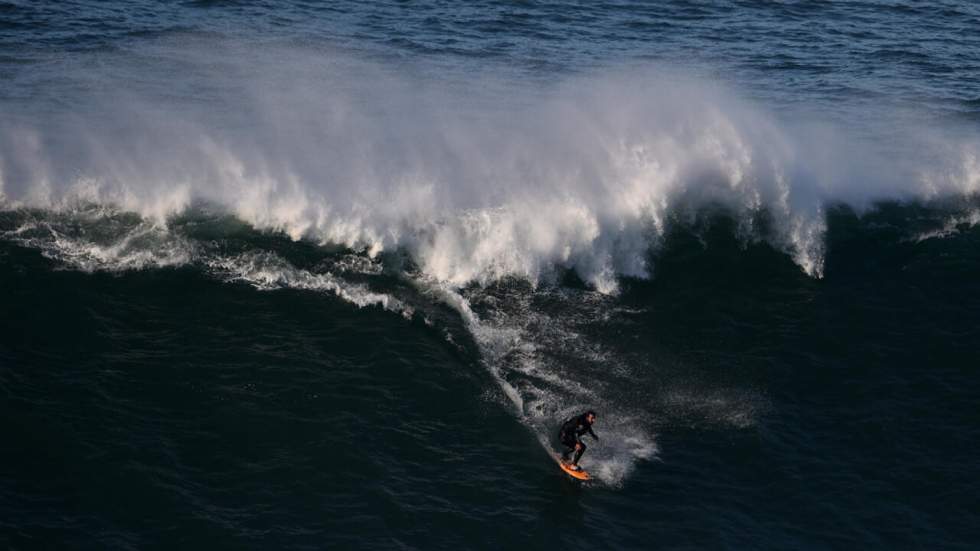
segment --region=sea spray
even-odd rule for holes
[[[657,243],[668,217],[681,208],[721,205],[743,221],[764,213],[772,220],[764,233],[747,224],[747,239],[764,239],[793,257],[810,276],[822,274],[825,202],[976,191],[975,151],[968,147],[921,159],[886,160],[841,129],[785,124],[718,85],[657,66],[626,72],[611,70],[565,78],[546,86],[502,81],[488,86],[489,75],[466,81],[419,81],[412,73],[339,54],[324,55],[298,49],[273,49],[247,58],[220,57],[199,42],[184,46],[150,43],[192,70],[220,62],[228,69],[219,74],[195,72],[216,99],[235,103],[235,110],[204,108],[189,99],[158,99],[161,74],[151,65],[131,68],[145,77],[146,87],[110,86],[108,95],[75,91],[72,111],[45,109],[30,121],[7,110],[0,119],[0,164],[5,205],[57,209],[82,201],[111,204],[161,222],[199,200],[215,204],[256,227],[281,231],[292,237],[363,250],[374,256],[384,251],[406,250],[426,275],[456,287],[514,276],[536,281],[553,276],[555,268],[572,270],[601,292],[615,293],[619,276],[644,277],[650,274],[648,250]],[[909,136],[905,149],[914,150],[917,142]],[[217,52],[238,47],[220,43]]]

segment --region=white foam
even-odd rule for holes
[[[195,247],[188,241],[172,234],[164,227],[145,221],[125,232],[122,236],[107,242],[100,243],[84,236],[70,235],[53,225],[43,221],[31,220],[22,224],[17,228],[4,234],[6,238],[24,245],[40,249],[44,255],[79,270],[88,272],[105,271],[116,272],[178,266],[191,262],[195,255]]]
[[[364,285],[347,282],[329,273],[315,273],[294,267],[276,254],[262,251],[254,251],[229,257],[215,257],[204,260],[204,264],[223,280],[245,282],[260,290],[295,289],[331,293],[344,300],[359,307],[377,306],[389,311],[396,312],[410,319],[414,310],[389,294],[373,292]]]
[[[297,50],[250,51],[247,59],[232,46],[167,45],[168,51],[192,66],[217,61],[249,68],[241,73],[187,72],[213,81],[188,83],[210,87],[218,104],[235,105],[234,113],[201,106],[195,101],[160,104],[151,98],[119,93],[65,98],[77,111],[63,116],[48,110],[30,125],[0,116],[0,189],[7,204],[59,209],[80,200],[114,204],[160,223],[198,199],[218,204],[256,227],[365,251],[371,256],[398,249],[408,252],[426,276],[456,287],[514,276],[536,281],[550,277],[555,266],[572,269],[602,293],[615,293],[620,275],[646,277],[649,247],[655,246],[676,209],[721,204],[746,222],[764,208],[773,219],[769,242],[787,252],[810,275],[822,274],[825,200],[855,202],[913,194],[976,193],[980,186],[976,146],[934,147],[920,158],[889,159],[850,139],[842,129],[784,125],[717,85],[656,68],[579,76],[550,87],[502,82],[419,82],[394,70],[340,55],[327,57]],[[150,65],[130,68],[147,81],[168,89],[174,76]],[[915,152],[917,143],[909,136],[907,150]]]
[[[122,225],[111,218],[118,213],[114,209],[99,207],[73,211],[70,215],[52,220],[28,218],[15,228],[1,234],[6,239],[41,250],[44,255],[74,269],[87,272],[122,272],[155,268],[176,267],[194,264],[203,265],[222,280],[246,282],[259,290],[296,289],[330,293],[358,307],[377,306],[411,319],[414,310],[394,297],[372,291],[365,285],[346,281],[329,272],[316,273],[295,267],[273,252],[256,251],[230,256],[223,256],[205,244],[190,240],[151,220],[141,220],[129,227],[118,227],[107,230],[103,227]],[[377,273],[376,265],[369,260],[357,262],[347,255],[338,260],[342,270],[369,273]],[[93,226],[69,234],[67,229],[86,221]],[[109,235],[100,238],[92,235],[100,224]]]
[[[675,381],[670,389],[666,389],[658,396],[657,403],[662,410],[666,422],[687,426],[705,426],[744,429],[754,426],[759,416],[769,408],[768,401],[758,394],[748,390],[717,388],[712,390],[696,384],[685,386]]]
[[[943,222],[942,227],[937,229],[919,233],[913,237],[913,241],[920,242],[932,239],[940,239],[950,237],[959,234],[963,226],[970,228],[980,225],[980,209],[975,209],[961,215],[952,215],[947,217]]]

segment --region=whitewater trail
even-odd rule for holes
[[[616,488],[623,484],[640,461],[654,458],[658,450],[649,422],[641,408],[631,408],[609,392],[605,379],[618,369],[621,373],[624,368],[620,360],[579,334],[567,323],[534,307],[531,299],[547,290],[516,286],[501,295],[494,296],[481,287],[461,291],[445,285],[429,283],[422,288],[457,311],[480,349],[483,363],[509,401],[517,419],[531,431],[547,454],[562,450],[557,441],[557,429],[564,420],[587,409],[597,409],[600,421],[596,428],[602,440],[591,444],[583,463],[597,481]],[[567,317],[581,315],[582,297],[578,295],[560,305]],[[561,356],[576,357],[589,366],[587,370],[580,364],[571,366],[561,360]],[[474,312],[472,300],[489,309],[484,318]],[[561,292],[550,293],[552,299],[560,299]],[[599,314],[595,309],[584,314],[590,317]],[[599,302],[606,302],[606,298],[599,295]]]

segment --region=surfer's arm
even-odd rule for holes
[[[587,431],[589,435],[591,435],[597,442],[599,439],[599,438],[594,432],[590,426]]]

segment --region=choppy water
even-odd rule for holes
[[[977,462],[980,318],[980,12],[971,2],[663,2],[305,3],[307,2],[0,2],[0,425],[0,542],[11,548],[538,548],[573,545],[606,548],[971,548],[980,543]],[[596,477],[585,486],[566,479],[548,456],[560,420],[587,407],[599,411],[598,435],[582,462]]]

